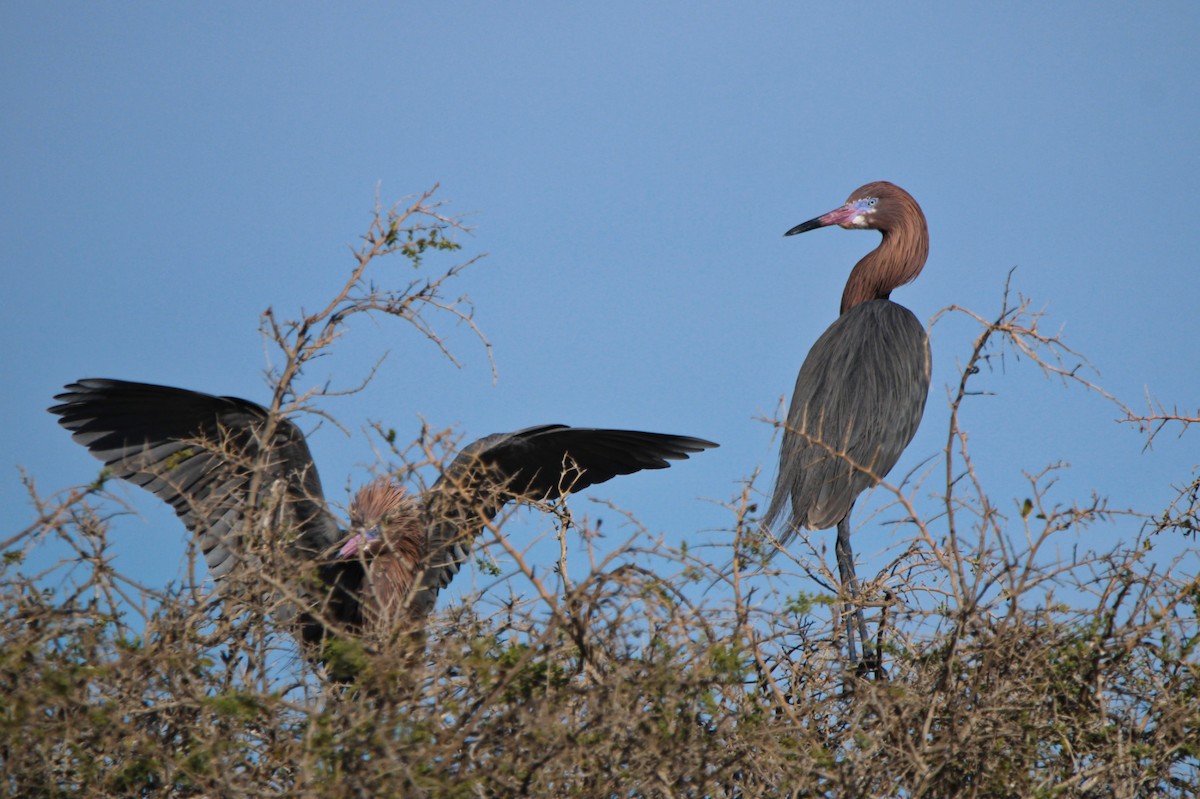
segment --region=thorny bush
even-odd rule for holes
[[[980,330],[951,401],[947,444],[936,469],[944,486],[940,504],[925,512],[913,486],[891,487],[899,529],[908,530],[909,544],[862,592],[885,658],[886,678],[868,680],[848,671],[838,654],[836,582],[824,563],[819,541],[801,541],[768,562],[769,541],[759,539],[752,484],[729,502],[731,550],[675,547],[639,528],[623,545],[598,552],[594,531],[556,506],[545,508],[563,554],[550,583],[522,547],[491,527],[480,568],[498,573],[497,585],[438,610],[423,640],[374,641],[354,650],[359,680],[349,687],[326,681],[273,623],[270,601],[280,601],[285,563],[270,534],[259,537],[261,571],[214,592],[209,582],[144,587],[110,567],[109,522],[115,508],[103,482],[44,496],[26,478],[34,520],[1,543],[0,755],[4,789],[12,796],[813,796],[1057,797],[1192,796],[1200,776],[1199,585],[1194,548],[1170,564],[1154,556],[1157,536],[1195,534],[1197,483],[1193,478],[1170,508],[1151,516],[1112,512],[1101,499],[1064,507],[1048,498],[1053,471],[1030,476],[1030,499],[1014,518],[1000,512],[977,478],[958,419],[975,373],[1009,352],[1064,380],[1081,383],[1078,355],[1038,329],[1039,315],[1005,289],[1002,311],[992,319],[968,313]],[[428,193],[406,207],[377,210],[345,286],[321,311],[287,322],[266,311],[262,330],[283,356],[271,373],[274,414],[312,411],[323,391],[296,388],[308,361],[330,348],[355,314],[383,314],[407,321],[439,347],[434,314],[447,314],[475,329],[469,302],[444,299],[444,289],[471,261],[426,278],[424,257],[455,249],[456,220],[440,214]],[[1124,546],[1058,563],[1045,555],[1065,532],[1113,518],[1131,531]],[[445,458],[450,432],[431,433],[404,449],[381,429],[396,471],[408,475]],[[409,258],[418,277],[398,291],[383,290],[367,278],[368,267],[386,255]],[[1127,418],[1153,434],[1167,423],[1192,424],[1197,418],[1159,408]],[[28,554],[52,542],[68,546],[73,555],[38,573]],[[582,548],[589,567],[581,580],[567,564]]]

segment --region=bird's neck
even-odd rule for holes
[[[859,261],[851,272],[845,287],[841,304],[841,313],[845,313],[858,304],[872,300],[889,298],[892,290],[915,279],[922,270],[928,255],[928,234],[924,219],[920,218],[908,225],[881,231],[883,237],[879,246]]]

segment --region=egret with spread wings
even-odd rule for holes
[[[353,632],[404,624],[418,628],[435,603],[438,592],[456,575],[481,531],[508,502],[555,499],[623,474],[664,467],[717,444],[698,438],[657,433],[547,425],[483,437],[464,448],[423,496],[413,497],[391,478],[379,478],[360,489],[349,508],[350,526],[344,530],[326,505],[319,476],[303,434],[294,423],[246,400],[150,384],[92,378],[69,384],[49,412],[116,476],[143,487],[169,504],[196,538],[214,580],[257,561],[247,520],[257,520],[261,538],[315,570],[317,589],[298,587],[289,595],[307,598],[307,608],[288,601],[275,614],[309,644],[325,639],[328,619]]]

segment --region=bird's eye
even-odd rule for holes
[[[873,207],[877,205],[878,199],[871,197],[873,198],[868,198],[866,202],[868,207]]]

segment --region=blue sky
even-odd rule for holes
[[[99,466],[44,413],[61,384],[89,375],[136,379],[264,400],[259,312],[317,306],[352,266],[346,249],[366,227],[377,187],[386,202],[441,184],[439,196],[475,230],[460,239],[466,255],[487,254],[457,285],[477,303],[477,320],[493,344],[500,378],[493,384],[485,353],[462,333],[451,337],[464,366],[457,370],[404,326],[360,324],[306,379],[352,386],[383,351],[391,355],[367,391],[325,405],[354,435],[324,425],[310,441],[330,496],[362,482],[374,457],[364,423],[378,418],[411,438],[421,423],[457,427],[467,439],[542,422],[652,429],[710,437],[723,447],[669,471],[614,481],[590,492],[627,508],[669,540],[723,540],[732,518],[720,506],[757,467],[774,476],[771,417],[811,344],[834,318],[848,269],[877,242],[876,234],[829,230],[783,239],[790,226],[838,206],[855,186],[882,178],[905,186],[921,203],[931,224],[931,256],[922,277],[892,296],[926,321],[950,303],[994,315],[1007,275],[1100,371],[1098,383],[1138,408],[1145,394],[1194,413],[1199,405],[1197,226],[1189,211],[1200,170],[1200,7],[1195,4],[867,4],[850,11],[824,4],[617,3],[359,4],[349,13],[325,4],[161,4],[7,3],[0,7],[0,203],[5,391],[0,396],[0,503],[5,531],[23,528],[33,516],[18,480],[22,465],[45,493],[93,479]],[[1102,398],[1046,380],[1028,363],[1011,359],[979,380],[986,391],[963,415],[982,476],[1003,511],[1028,494],[1022,472],[1069,462],[1052,498],[1065,504],[1099,491],[1117,506],[1158,511],[1197,465],[1197,430],[1181,438],[1168,430],[1149,451]],[[184,530],[151,496],[128,490],[140,516],[118,521],[119,565],[166,580],[179,576]],[[939,453],[946,439],[947,393],[977,331],[959,317],[933,328],[934,379],[924,424],[895,474]],[[1135,534],[1126,521],[1063,540],[1102,548]],[[856,533],[855,548],[868,559],[888,546],[887,532],[867,527]],[[613,515],[580,497],[575,512]]]

